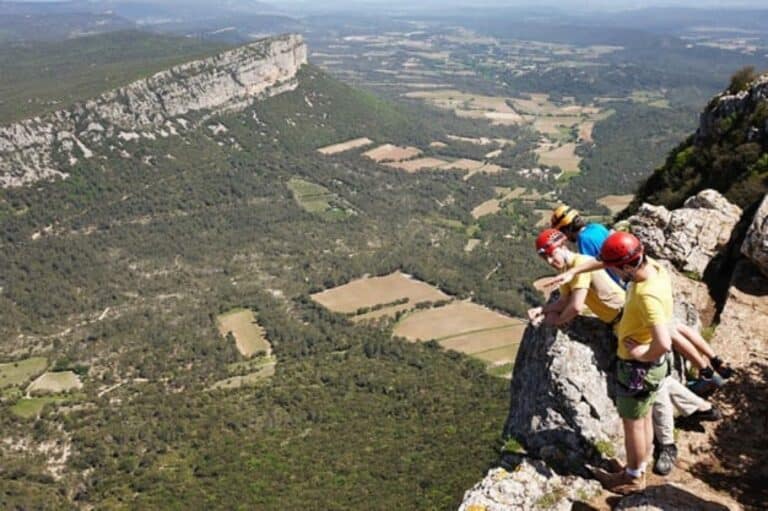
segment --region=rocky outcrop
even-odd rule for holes
[[[66,176],[67,170],[80,159],[89,159],[102,152],[122,154],[137,140],[172,136],[193,126],[196,121],[212,113],[243,109],[255,100],[293,89],[297,86],[297,71],[307,60],[307,49],[300,35],[288,35],[261,40],[210,58],[183,64],[130,84],[69,108],[0,128],[0,187],[18,186],[58,176]]]
[[[752,261],[760,270],[764,275],[768,276],[768,194],[763,199],[756,213],[748,230],[744,241],[741,247],[741,253]]]
[[[702,112],[696,138],[697,143],[702,143],[703,139],[718,135],[721,121],[730,117],[743,115],[754,110],[758,104],[768,101],[768,74],[763,74],[753,81],[746,90],[735,93],[724,92],[715,97],[710,103],[709,107]],[[756,127],[751,138],[757,138],[768,133],[768,121],[767,119],[763,127]]]
[[[572,509],[574,502],[588,500],[602,490],[597,481],[584,479],[576,476],[559,476],[542,462],[537,460],[523,460],[512,472],[508,471],[503,468],[492,469],[483,480],[465,494],[460,511],[506,511],[538,509],[558,510],[567,511]]]
[[[551,327],[527,328],[519,349],[511,386],[511,407],[504,429],[504,436],[514,438],[524,445],[528,453],[558,466],[566,465],[576,470],[582,469],[586,460],[595,458],[601,446],[622,446],[622,425],[609,395],[610,388],[608,376],[615,349],[615,340],[605,325],[594,318],[577,318],[566,332]]]
[[[680,270],[694,272],[702,276],[710,261],[728,242],[734,227],[742,215],[742,209],[730,203],[717,191],[709,189],[702,191],[686,200],[683,207],[670,212],[665,207],[643,204],[635,215],[628,219],[630,230],[643,241],[647,252],[654,257],[668,259]]]

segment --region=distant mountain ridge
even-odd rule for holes
[[[196,119],[209,113],[244,109],[258,98],[269,97],[297,87],[296,73],[307,60],[307,48],[300,35],[287,35],[266,39],[205,59],[189,62],[158,73],[69,108],[0,128],[0,186],[9,187],[25,185],[43,179],[67,176],[67,170],[81,158],[87,159],[104,150],[121,153],[132,140],[170,136],[187,129]],[[110,144],[104,144],[104,139],[110,139]]]
[[[664,165],[658,169],[640,187],[633,202],[620,216],[627,216],[633,212],[644,202],[675,208],[680,207],[686,198],[706,188],[712,188],[720,192],[733,202],[743,208],[755,203],[768,191],[768,73],[753,77],[747,69],[735,74],[731,85],[727,90],[714,97],[702,113],[697,131],[670,153]]]

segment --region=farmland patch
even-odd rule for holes
[[[318,152],[325,155],[332,155],[369,145],[374,142],[366,137],[362,137],[334,144],[317,149]]]
[[[245,357],[251,357],[257,353],[263,352],[269,355],[271,352],[271,346],[265,336],[263,328],[258,324],[254,316],[253,311],[246,309],[237,309],[217,316],[217,324],[220,334],[226,339],[229,333],[234,337],[237,349]]]

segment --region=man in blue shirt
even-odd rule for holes
[[[560,230],[571,242],[576,244],[579,253],[595,258],[598,258],[601,249],[605,240],[611,232],[606,226],[596,223],[588,223],[580,215],[579,211],[566,205],[560,205],[553,212],[551,219],[551,227]],[[621,285],[623,285],[619,277],[614,272],[609,272],[612,279]]]

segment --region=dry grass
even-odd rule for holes
[[[428,301],[440,301],[449,299],[450,297],[438,289],[430,285],[412,278],[408,275],[398,271],[389,275],[380,277],[366,277],[352,281],[344,285],[311,295],[312,299],[332,311],[343,313],[352,313],[361,308],[396,302],[407,297],[410,304]]]
[[[474,208],[471,212],[472,218],[478,219],[484,216],[497,213],[501,209],[500,204],[501,201],[498,199],[491,199],[482,203]]]
[[[497,348],[489,351],[473,353],[472,356],[487,362],[492,365],[498,365],[510,362],[514,362],[519,348],[519,343],[516,343]]]
[[[363,153],[364,156],[377,162],[397,162],[411,159],[421,154],[421,150],[414,147],[403,147],[390,144],[385,144]]]
[[[465,301],[452,303],[442,307],[419,311],[409,315],[399,322],[394,330],[394,334],[414,341],[445,338],[477,331],[482,331],[487,329],[514,325],[520,321],[471,302]]]
[[[318,152],[325,155],[331,155],[347,151],[353,149],[366,146],[371,144],[374,142],[366,137],[362,137],[327,146],[317,149]]]
[[[631,193],[627,195],[608,195],[601,198],[597,200],[598,203],[608,208],[611,212],[611,214],[615,214],[621,211],[627,207],[634,197]]]
[[[545,144],[539,147],[536,151],[539,157],[539,162],[544,165],[553,166],[559,166],[564,172],[578,172],[580,163],[582,158],[575,154],[576,143],[568,143],[558,147],[553,147],[549,144]]]
[[[65,392],[82,388],[83,385],[78,375],[71,371],[64,371],[60,372],[47,372],[41,375],[30,384],[27,389],[27,394],[58,393]]]
[[[450,349],[473,355],[516,345],[520,343],[527,325],[521,322],[512,326],[480,332],[461,335],[442,340],[439,343],[446,349]]]
[[[419,158],[412,160],[401,162],[386,163],[385,165],[411,173],[426,169],[440,168],[448,162],[437,158],[429,157]]]
[[[245,357],[250,357],[257,353],[262,351],[269,355],[271,352],[271,346],[265,336],[263,328],[256,322],[253,311],[240,309],[223,314],[218,316],[217,321],[219,331],[225,338],[230,331],[235,338],[237,350]]]

